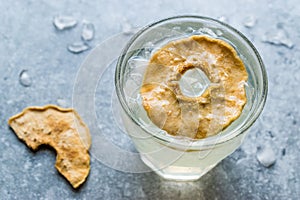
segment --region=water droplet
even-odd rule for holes
[[[90,47],[88,45],[83,42],[76,42],[74,43],[73,43],[69,45],[68,46],[68,50],[72,53],[73,53],[77,54],[85,51],[89,49]]]
[[[193,33],[195,30],[191,27],[187,27],[186,32],[189,33]]]
[[[254,16],[249,16],[245,18],[244,21],[244,26],[248,28],[251,28],[256,24],[257,20]]]
[[[27,87],[31,86],[32,83],[31,78],[29,75],[27,70],[22,70],[19,76],[19,81],[21,84],[22,85],[25,87]]]
[[[55,27],[59,30],[62,30],[66,29],[71,28],[77,25],[77,20],[72,17],[68,16],[56,16],[54,19],[53,23]]]
[[[57,102],[58,106],[63,107],[67,107],[67,101],[64,99],[57,99]]]
[[[88,41],[93,39],[94,37],[95,30],[94,26],[91,22],[85,21],[83,21],[83,27],[82,31],[81,36],[84,41]]]
[[[295,45],[294,44],[291,40],[286,32],[282,29],[277,29],[279,30],[275,31],[265,33],[265,34],[262,41],[266,43],[267,43],[280,46],[284,46],[290,48],[291,48]]]
[[[265,167],[269,167],[273,165],[276,161],[276,157],[274,152],[272,148],[270,146],[266,146],[263,148],[258,149],[257,154],[257,158],[260,163],[261,164]]]

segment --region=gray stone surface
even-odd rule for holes
[[[136,0],[130,1],[98,1],[76,0],[69,1],[47,0],[36,1],[28,0],[5,1],[1,0],[0,5],[0,165],[0,199],[298,199],[300,195],[300,133],[300,112],[298,104],[300,97],[299,83],[300,79],[300,48],[299,20],[300,6],[297,0],[282,1],[278,0],[258,1],[253,0],[239,1],[212,0],[208,1],[188,0],[184,1],[164,0],[140,1]],[[55,152],[46,148],[42,148],[36,152],[31,151],[19,140],[7,125],[7,119],[24,108],[32,105],[57,104],[62,98],[67,106],[71,105],[73,84],[80,65],[91,50],[78,54],[71,54],[67,49],[68,45],[81,40],[82,20],[87,20],[95,24],[95,39],[89,43],[92,47],[109,37],[122,31],[122,23],[129,23],[136,28],[162,18],[183,14],[195,14],[224,19],[243,33],[254,43],[264,60],[269,78],[269,95],[264,112],[251,130],[243,145],[235,152],[198,181],[189,183],[165,181],[153,173],[135,174],[120,172],[106,166],[92,157],[90,174],[85,184],[77,190],[72,189],[70,185],[55,169]],[[54,17],[60,15],[71,15],[80,22],[72,29],[57,32],[52,23]],[[266,169],[256,158],[257,150],[266,146],[271,147],[276,157],[275,164]],[[27,88],[19,83],[19,74],[26,69],[31,79],[31,85]],[[249,17],[255,17],[255,23],[249,27]],[[126,148],[133,148],[131,143]]]

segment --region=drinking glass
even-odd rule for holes
[[[260,114],[263,109],[267,95],[267,76],[263,62],[258,52],[253,45],[245,36],[235,29],[228,25],[215,19],[199,16],[177,16],[158,21],[143,28],[134,35],[122,52],[117,63],[115,75],[115,83],[116,91],[120,105],[120,113],[127,132],[133,141],[144,163],[154,171],[165,179],[180,180],[184,181],[193,180],[197,180],[211,169],[218,163],[232,153],[240,146],[248,131]],[[225,129],[219,132],[218,134],[201,139],[194,139],[170,135],[152,123],[143,107],[140,92],[143,80],[143,76],[149,59],[154,52],[161,47],[171,41],[191,36],[194,35],[204,35],[223,40],[232,45],[235,49],[245,65],[248,75],[248,79],[245,86],[247,101],[240,116]]]

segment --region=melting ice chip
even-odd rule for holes
[[[269,167],[275,163],[276,161],[276,157],[274,152],[270,146],[267,146],[263,148],[258,150],[257,154],[257,158],[260,163],[265,167]]]
[[[249,16],[245,18],[244,22],[244,26],[248,28],[251,28],[256,24],[257,20],[254,16]]]
[[[83,27],[82,31],[81,36],[84,41],[88,41],[93,39],[94,37],[95,29],[93,24],[87,21],[83,21]]]
[[[29,75],[27,70],[22,70],[19,76],[19,81],[21,84],[22,85],[25,87],[29,87],[31,84],[32,83],[31,78]]]
[[[72,53],[73,53],[77,54],[87,50],[90,48],[88,45],[82,42],[77,42],[73,43],[69,45],[68,46],[68,50]]]
[[[53,23],[55,27],[59,30],[63,30],[68,28],[72,28],[72,27],[76,26],[77,22],[78,21],[73,18],[74,17],[67,16],[56,16],[54,19]]]
[[[197,97],[201,95],[208,87],[210,85],[210,81],[207,77],[205,73],[201,70],[197,68],[193,68],[185,72],[182,76],[179,82],[179,84],[182,94],[191,97]]]
[[[124,35],[130,35],[135,33],[136,31],[134,27],[126,20],[125,20],[122,25],[122,31]]]
[[[275,45],[281,45],[285,46],[289,48],[291,48],[295,45],[294,44],[291,39],[290,39],[288,35],[283,29],[278,29],[280,30],[269,32],[268,32],[264,35],[263,42],[264,42]]]

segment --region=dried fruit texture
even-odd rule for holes
[[[141,94],[143,101],[143,105],[150,119],[160,128],[172,135],[182,136],[199,139],[215,135],[230,125],[235,120],[239,117],[247,100],[245,87],[248,77],[245,65],[234,48],[228,43],[222,40],[200,35],[195,35],[188,38],[180,39],[169,43],[159,49],[152,55],[144,75],[143,85],[141,89]],[[194,97],[185,96],[181,91],[179,83],[182,76],[186,71],[194,68],[198,68],[204,72],[211,83],[209,87],[200,96]]]
[[[23,140],[29,147],[35,150],[42,144],[48,145],[54,148],[57,152],[56,165],[57,170],[71,183],[74,188],[78,187],[84,182],[90,171],[90,157],[88,151],[91,144],[91,140],[89,130],[75,110],[62,108],[52,105],[48,105],[44,107],[29,107],[25,109],[20,113],[10,118],[8,122],[11,127],[15,132],[19,139]]]

